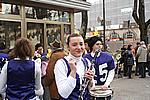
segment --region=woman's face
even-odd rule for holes
[[[83,53],[85,48],[84,41],[82,37],[80,36],[76,37],[71,37],[70,39],[68,49],[69,47],[70,52],[73,56],[78,57],[82,56]]]
[[[92,46],[94,52],[99,49],[101,50],[103,46],[101,42],[102,41],[98,41],[94,44],[93,48]]]

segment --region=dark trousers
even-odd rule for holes
[[[123,70],[124,76],[127,76],[128,68],[127,64],[125,63],[124,62]]]
[[[41,79],[41,80],[44,91],[44,93],[41,97],[40,95],[40,100],[51,100],[50,97],[49,91],[49,87],[45,86],[45,80],[43,76]]]
[[[146,76],[146,62],[139,62],[139,72],[142,78],[145,78]]]
[[[148,61],[147,64],[148,72],[149,77],[150,75],[150,61]]]
[[[138,75],[139,73],[139,69],[138,58],[136,58],[136,64],[135,71],[135,75]]]
[[[132,70],[132,66],[134,65],[128,65],[128,77],[131,78]]]

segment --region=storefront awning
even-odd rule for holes
[[[77,12],[85,10],[89,10],[91,5],[89,2],[87,2],[79,0],[28,0],[32,2],[39,3],[48,4],[58,6],[70,9],[73,9],[75,13],[76,12]]]

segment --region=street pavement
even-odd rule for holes
[[[133,76],[133,78],[131,79],[126,78],[128,77],[119,78],[115,78],[111,84],[111,88],[112,88],[114,92],[112,100],[150,100],[150,76],[148,76],[145,78],[140,78],[137,76]]]

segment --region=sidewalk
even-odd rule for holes
[[[148,76],[145,78],[140,78],[137,76],[133,76],[133,78],[131,79],[126,78],[126,77],[115,79],[113,81],[111,85],[111,86],[114,91],[113,97],[112,100],[150,100],[150,77]]]

